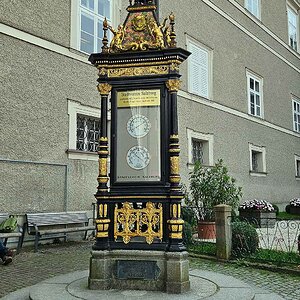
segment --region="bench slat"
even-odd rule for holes
[[[0,232],[0,238],[4,238],[15,237],[21,237],[22,235],[22,233],[20,232],[12,232],[6,233]]]
[[[73,224],[88,223],[88,218],[86,213],[78,212],[74,213],[55,213],[33,214],[26,214],[27,221],[29,225],[35,224],[39,226],[56,225]]]
[[[93,230],[96,228],[93,226],[86,226],[84,227],[79,227],[69,228],[55,229],[43,230],[39,230],[40,235],[50,234],[59,233],[82,231]]]

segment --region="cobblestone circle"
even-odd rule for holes
[[[0,298],[16,290],[33,285],[51,277],[76,271],[85,270],[89,269],[89,261],[90,253],[93,242],[88,241],[84,242],[69,242],[60,244],[44,245],[39,247],[39,252],[34,253],[32,247],[22,249],[21,253],[14,257],[13,263],[7,266],[0,265]],[[213,261],[195,258],[190,260],[190,267],[205,270],[217,272],[226,275],[232,276],[245,282],[254,287],[259,287],[278,294],[286,299],[293,300],[300,300],[300,277],[288,274],[278,273],[225,263],[220,263]]]

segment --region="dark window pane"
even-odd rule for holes
[[[203,156],[203,142],[198,140],[193,139],[192,141],[193,153],[193,163],[196,163],[194,162],[199,161],[200,163],[204,163]]]
[[[259,82],[257,81],[255,81],[255,91],[258,92],[259,92]]]
[[[254,90],[254,79],[250,78],[250,89]]]

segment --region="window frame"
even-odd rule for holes
[[[81,12],[80,5],[81,1],[79,0],[71,0],[71,34],[70,47],[75,50],[80,52],[85,55],[89,55],[90,53],[85,52],[80,49],[81,29]],[[111,4],[110,10],[111,18],[112,19],[108,20],[112,25],[115,28],[120,21],[120,12],[121,0],[110,0]],[[100,20],[101,19],[105,20],[104,19],[105,16],[98,15]],[[94,45],[94,51],[92,52],[97,52],[99,51],[95,51],[96,47],[95,43]],[[94,41],[98,39],[97,38],[94,33]],[[95,22],[94,20],[94,28],[96,27]],[[92,15],[95,16],[96,14]],[[91,11],[88,12],[91,13]]]
[[[93,106],[83,105],[81,102],[68,99],[68,104],[69,126],[69,143],[67,152],[68,154],[68,158],[71,159],[89,160],[96,161],[98,160],[98,156],[97,152],[92,152],[80,150],[77,150],[77,114],[98,119],[100,120],[100,108],[92,107]],[[108,113],[108,120],[110,120],[110,110]]]
[[[264,146],[258,146],[251,143],[249,143],[249,160],[250,164],[249,166],[250,168],[249,173],[251,176],[264,177],[267,175],[266,156],[266,147]],[[252,153],[254,152],[261,153],[262,157],[262,162],[261,160],[262,165],[261,167],[261,171],[257,171],[253,170],[252,157]]]
[[[299,110],[300,108],[300,99],[295,96],[292,95],[292,113],[293,127],[293,131],[300,134],[300,123],[298,123],[295,119],[295,113],[297,114],[300,119],[300,109],[299,112],[294,110],[294,103],[298,104],[299,106]],[[295,127],[298,126],[298,129]]]
[[[213,166],[214,164],[213,153],[214,139],[214,135],[209,133],[203,133],[187,128],[188,149],[188,165],[189,169],[192,169],[194,165],[193,158],[193,139],[206,142],[208,143],[208,156],[207,154],[208,160],[208,164],[203,163],[205,164],[202,165],[209,166]]]
[[[295,163],[295,176],[296,180],[300,180],[300,169],[298,173],[298,162],[300,165],[300,156],[296,154],[294,155]]]
[[[264,119],[264,112],[263,93],[263,78],[260,76],[251,71],[247,70],[246,70],[247,90],[248,111],[248,114],[254,117]],[[253,91],[254,95],[257,95],[258,94],[260,98],[260,115],[257,114],[257,109],[258,105],[256,103],[256,99],[254,99],[254,108],[255,112],[253,115],[251,112],[251,91]],[[254,90],[256,89],[252,90],[250,88],[250,79],[252,79],[255,81],[259,82],[259,93]],[[254,85],[255,87],[255,83],[254,81]]]
[[[188,86],[188,92],[203,98],[211,100],[212,99],[213,89],[212,85],[213,81],[213,50],[209,47],[190,36],[186,34],[186,47],[189,52],[190,47],[190,43],[202,50],[206,52],[208,56],[207,71],[208,71],[207,80],[208,86],[206,95],[198,93],[194,91],[193,92],[192,85],[191,77],[190,75],[191,71],[190,71],[192,64],[190,59],[187,60],[187,69],[188,77],[187,75],[188,82],[187,80]]]
[[[295,2],[290,0],[286,2],[287,10],[287,23],[288,41],[287,43],[291,49],[297,52],[300,52],[300,44],[299,46],[300,40],[300,28],[299,30],[300,19],[299,15],[300,5]],[[289,15],[288,17],[289,10],[296,15],[296,48],[297,46],[296,50],[291,44],[290,46],[290,36]]]
[[[253,11],[252,12],[249,8],[249,1],[254,1],[252,0],[245,0],[244,2],[244,6],[251,15],[255,17],[260,20],[261,20],[261,10],[262,10],[261,5],[261,3],[262,5],[261,0],[257,0],[258,8],[258,15],[254,14]]]

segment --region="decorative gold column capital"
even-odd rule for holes
[[[169,91],[172,92],[178,92],[179,88],[180,88],[181,82],[179,79],[169,79],[166,83],[166,85]]]
[[[106,83],[101,83],[97,85],[97,88],[100,94],[103,95],[108,95],[110,92],[112,88],[112,86],[110,84]]]

